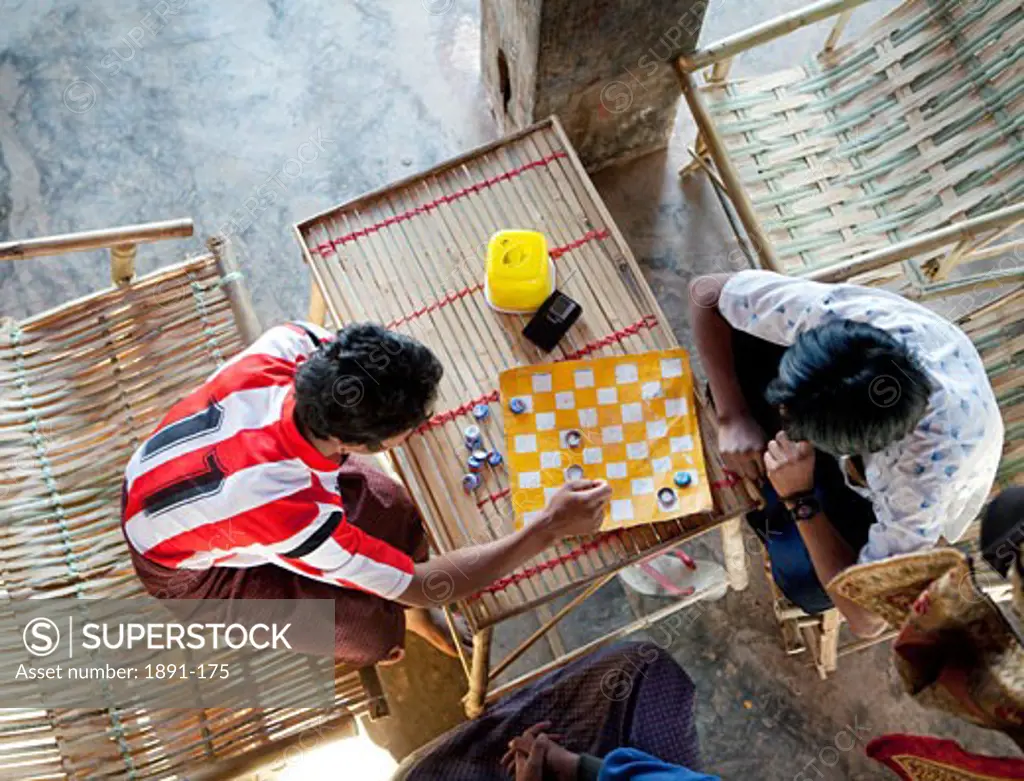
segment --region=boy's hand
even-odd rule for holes
[[[500,762],[506,771],[518,781],[541,781],[549,778],[553,781],[576,781],[579,755],[563,748],[557,742],[561,736],[545,734],[544,730],[551,726],[549,722],[542,722],[529,728],[520,736],[510,741],[508,750]]]
[[[781,499],[811,491],[814,487],[814,476],[815,454],[812,444],[805,442],[792,442],[783,430],[769,443],[764,455],[764,460],[768,478]]]
[[[749,414],[738,417],[719,421],[718,437],[719,449],[725,466],[731,471],[756,483],[764,476],[765,470],[762,456],[766,446],[766,435],[758,423]]]
[[[604,518],[604,513],[612,494],[611,486],[604,480],[576,480],[565,484],[554,494],[535,525],[543,530],[556,540],[566,537],[593,534],[597,532]]]

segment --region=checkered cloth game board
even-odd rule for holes
[[[551,495],[575,473],[586,478],[608,480],[614,493],[602,530],[633,526],[711,510],[713,505],[706,474],[697,417],[693,402],[693,382],[687,352],[679,349],[600,359],[522,366],[503,372],[499,380],[505,407],[515,397],[527,407],[522,414],[506,414],[507,459],[517,528],[531,521],[546,504]],[[574,431],[582,435],[579,447],[572,447],[566,437]],[[682,488],[674,480],[679,472],[686,475],[690,483]],[[658,497],[665,488],[672,493]]]

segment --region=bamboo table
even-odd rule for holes
[[[519,364],[633,353],[677,346],[672,331],[635,261],[554,117],[294,226],[314,279],[311,318],[322,321],[327,313],[337,323],[372,319],[409,334],[434,349],[445,366],[435,414],[407,443],[391,452],[394,465],[421,510],[431,542],[439,553],[498,538],[513,531],[507,474],[504,469],[484,470],[484,486],[472,496],[463,492],[464,431],[474,404],[498,401],[498,373]],[[699,594],[589,644],[488,693],[488,684],[566,615],[622,569],[716,527],[720,528],[731,587],[745,589],[747,578],[738,517],[757,503],[744,484],[724,471],[714,445],[714,424],[698,398],[708,472],[716,512],[606,533],[573,544],[561,543],[525,567],[458,605],[474,636],[472,660],[461,659],[470,684],[466,712],[476,716],[484,704],[605,642],[620,637],[695,601]],[[581,303],[584,313],[553,353],[543,354],[520,334],[527,318],[496,313],[488,307],[483,294],[484,249],[491,234],[502,228],[533,228],[546,234],[561,289]],[[489,665],[490,636],[496,623],[531,610],[539,610],[543,625],[491,671]],[[553,616],[544,605],[557,597],[575,591],[577,597]],[[492,404],[491,432],[501,433],[501,405]]]

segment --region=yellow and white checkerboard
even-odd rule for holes
[[[609,358],[522,366],[503,372],[500,377],[507,444],[507,461],[517,528],[530,521],[546,504],[551,494],[567,480],[566,471],[571,465],[581,467],[585,478],[608,480],[613,489],[613,497],[602,530],[645,524],[712,510],[713,504],[704,463],[699,427],[693,400],[693,379],[686,350],[676,349]],[[664,506],[658,499],[658,490],[668,487],[676,493],[674,504]],[[583,434],[580,448],[569,448],[564,435],[573,429]],[[517,415],[507,411],[512,398],[522,399],[527,411]],[[691,483],[682,489],[673,482],[677,471],[690,474]]]

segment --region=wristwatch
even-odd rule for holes
[[[788,497],[782,499],[794,520],[799,521],[809,520],[821,512],[821,504],[812,491]]]

